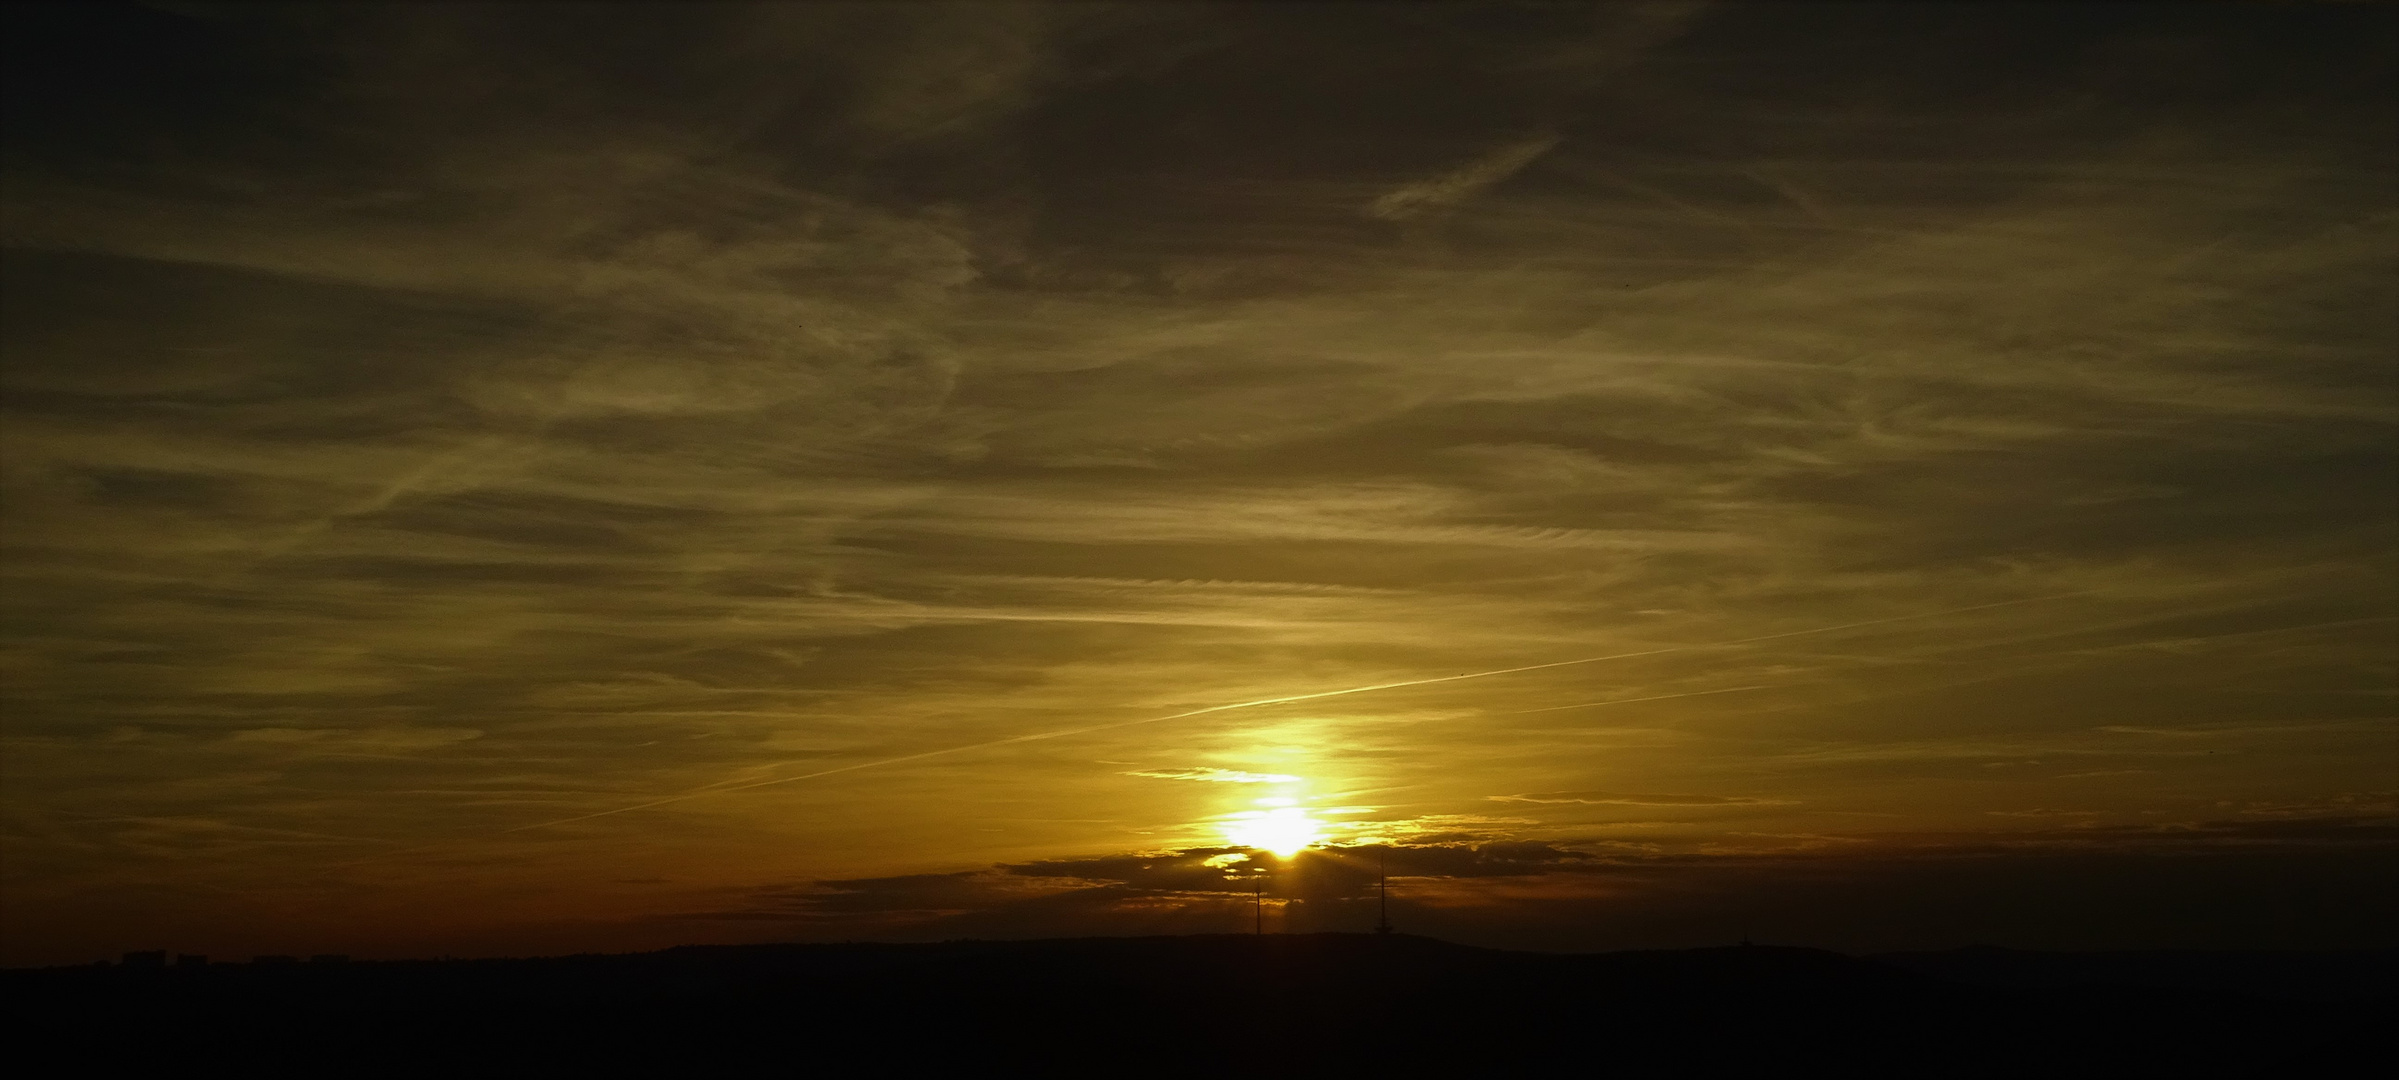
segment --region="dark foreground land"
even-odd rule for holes
[[[1849,1075],[2341,1075],[2393,1061],[2389,1019],[2399,954],[2045,954],[1982,949],[1858,958],[1807,949],[1751,947],[1566,956],[1488,951],[1406,936],[1312,935],[682,948],[647,954],[506,960],[0,971],[12,1045],[90,1070],[239,1063],[254,1072],[483,1074],[497,1072],[687,1075],[714,1068],[769,1075],[904,1075],[930,1065],[992,1074],[1293,1075],[1745,1074],[1810,1066]]]

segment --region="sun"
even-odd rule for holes
[[[1320,836],[1320,824],[1310,817],[1305,809],[1297,807],[1283,807],[1270,810],[1241,812],[1231,815],[1224,828],[1231,844],[1265,850],[1281,858],[1287,858],[1316,842]]]

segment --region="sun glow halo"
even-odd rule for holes
[[[1304,808],[1286,806],[1269,810],[1245,811],[1231,815],[1224,829],[1230,842],[1237,845],[1269,851],[1279,858],[1286,858],[1318,841],[1321,825],[1309,817]]]

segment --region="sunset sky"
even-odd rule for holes
[[[1769,940],[1841,948],[2391,945],[2399,917],[2399,201],[2394,8],[2379,6],[1281,5],[254,6],[162,3],[7,11],[4,352],[0,352],[0,964],[87,962],[129,949],[418,956],[625,950],[694,942],[1200,932],[1371,928],[1378,859],[1403,931],[1549,950]]]

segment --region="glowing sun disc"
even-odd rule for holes
[[[1266,811],[1249,811],[1237,815],[1226,825],[1226,833],[1232,844],[1269,851],[1279,857],[1286,858],[1316,842],[1320,834],[1320,824],[1311,819],[1304,808],[1287,807]]]

